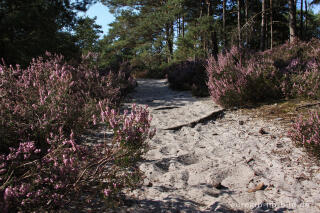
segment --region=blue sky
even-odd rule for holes
[[[108,8],[99,2],[94,5],[93,4],[85,14],[87,17],[88,15],[91,19],[92,18],[96,16],[97,18],[96,22],[97,24],[102,26],[103,33],[105,36],[108,32],[109,26],[107,25],[114,21],[115,18],[114,17],[111,13],[110,15]],[[83,13],[78,14],[80,15],[84,15]],[[103,36],[102,34],[101,36]]]

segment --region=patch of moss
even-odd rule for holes
[[[278,102],[274,103],[265,103],[240,110],[242,113],[247,114],[253,117],[259,117],[268,120],[272,120],[277,119],[281,121],[281,123],[288,127],[294,120],[297,116],[299,114],[307,118],[309,110],[314,110],[320,112],[320,102],[316,100],[298,99],[291,99],[289,100],[282,100]]]

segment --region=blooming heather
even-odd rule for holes
[[[154,131],[150,130],[151,117],[146,109],[133,106],[130,114],[119,115],[117,108],[119,104],[119,82],[118,75],[111,73],[105,76],[100,76],[90,62],[90,57],[84,57],[82,62],[76,66],[67,65],[61,56],[47,54],[47,59],[42,58],[34,59],[28,68],[22,69],[19,65],[13,66],[0,65],[0,116],[0,208],[6,211],[45,211],[69,207],[67,205],[85,197],[92,201],[99,193],[101,199],[106,198],[111,205],[117,200],[122,189],[135,186],[142,176],[136,166],[136,162],[146,150],[147,144],[147,139],[152,138]],[[78,141],[79,135],[84,129],[102,122],[115,133],[111,141],[105,140],[103,144],[99,143],[89,145]],[[84,196],[73,196],[80,193]],[[95,193],[89,193],[94,188]]]
[[[254,57],[240,50],[236,47],[233,47],[230,51],[224,54],[219,54],[218,59],[211,57],[207,60],[207,64],[206,69],[209,77],[208,86],[212,99],[217,103],[227,107],[238,106],[245,106],[251,103],[259,102],[279,96],[279,87],[277,84],[277,76],[271,73],[274,69],[272,63],[268,60],[258,56]]]
[[[316,99],[320,97],[320,64],[318,59],[320,55],[320,40],[313,40],[308,43],[297,41],[293,44],[285,44],[277,48],[263,52],[257,53],[247,53],[238,49],[237,47],[232,47],[230,51],[219,55],[217,60],[213,57],[208,58],[206,68],[209,78],[208,85],[211,96],[215,102],[226,107],[239,106],[244,106],[272,99],[287,98],[294,98],[299,97]]]
[[[18,64],[16,67],[10,66],[0,65],[0,94],[1,98],[0,107],[0,118],[1,140],[0,151],[6,151],[9,146],[16,146],[19,141],[29,140],[34,141],[39,145],[50,132],[57,133],[60,128],[68,134],[70,134],[72,128],[75,133],[79,131],[87,125],[92,116],[97,110],[96,104],[100,100],[106,105],[115,106],[119,100],[119,89],[115,85],[115,79],[111,74],[105,77],[99,76],[98,72],[90,68],[88,64],[85,60],[76,67],[65,64],[62,56],[52,56],[49,54],[48,60],[42,58],[34,59],[28,68],[22,69]]]
[[[296,145],[304,147],[308,151],[315,155],[315,156],[320,157],[320,121],[319,112],[315,112],[311,111],[310,110],[309,115],[306,120],[300,115],[296,120],[292,126],[291,130],[289,131],[289,135],[296,144]]]

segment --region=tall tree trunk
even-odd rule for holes
[[[169,55],[167,57],[167,62],[169,63],[171,61],[173,54],[173,43],[171,29],[173,28],[168,24],[166,24],[166,39],[167,47],[169,51]]]
[[[238,24],[237,28],[238,32],[238,46],[240,49],[241,45],[241,39],[242,41],[241,36],[241,9],[240,0],[237,0],[237,7],[238,5],[237,10],[238,17],[237,20]]]
[[[303,37],[303,0],[301,0],[300,9],[300,38],[302,41]]]
[[[245,21],[247,25],[248,23],[248,0],[245,0]],[[245,39],[247,47],[248,45],[248,30],[246,30]]]
[[[213,29],[212,24],[214,24],[210,22],[209,24],[210,24],[209,30],[210,36],[210,40],[206,37],[205,36],[204,43],[204,49],[207,55],[211,54],[208,52],[213,49],[212,44],[209,43],[212,41],[212,35]],[[207,16],[210,20],[210,18],[212,15],[213,14],[211,4],[211,0],[206,0],[205,2],[207,6]]]
[[[199,18],[201,18],[203,13],[203,1],[205,0],[201,0],[200,3],[200,11]]]
[[[204,42],[202,41],[204,41],[203,37],[204,37],[203,33],[201,33],[199,34],[200,40],[200,49],[204,49],[205,47]],[[200,6],[200,10],[199,19],[201,19],[203,14],[203,4],[204,0],[200,0],[202,1],[199,1]],[[199,24],[198,22],[195,22],[195,27],[200,25]],[[196,46],[193,47],[196,49]]]
[[[307,0],[305,0],[305,33],[307,34],[308,29],[308,25],[306,24],[308,24],[307,20],[308,22],[308,7]]]
[[[290,43],[291,43],[295,40],[296,36],[296,9],[295,0],[288,0],[289,6],[289,34],[290,32],[289,39]]]
[[[182,36],[184,39],[185,35],[185,28],[184,15],[182,17]]]
[[[217,61],[218,58],[218,45],[217,38],[217,34],[214,30],[211,34],[212,46],[213,44],[212,50],[212,54]]]
[[[273,49],[273,9],[272,0],[270,0],[270,48]]]
[[[173,24],[174,26],[174,21],[165,23],[165,32],[166,38],[165,38],[168,51],[169,51],[169,54],[167,56],[167,62],[169,63],[171,60],[173,56],[173,38],[175,38],[171,35],[174,35],[174,29]],[[167,2],[165,1],[161,2],[164,4]],[[168,11],[166,11],[166,14],[168,14]]]
[[[266,28],[265,21],[265,0],[262,0],[262,6],[261,21],[261,27],[260,42],[260,50],[263,51],[264,51],[265,47],[265,31],[266,33],[265,26]]]
[[[211,5],[211,0],[206,0],[207,8],[207,15],[210,16],[212,8]]]
[[[179,38],[181,34],[181,21],[180,14],[178,14],[177,23],[177,37]]]
[[[269,40],[268,27],[269,26],[268,21],[268,13],[266,12],[265,15],[265,49],[268,49],[269,44]],[[267,1],[268,0],[264,0],[266,1],[266,11],[267,11],[268,10]]]
[[[193,38],[195,42],[196,40],[197,41],[199,39],[198,35],[194,34]],[[194,50],[194,54],[193,59],[195,62],[196,58],[196,50],[195,52]],[[197,47],[196,41],[194,44],[193,47],[194,49],[195,51],[196,49]],[[194,22],[194,26],[196,29],[197,24],[198,23]],[[200,37],[201,40],[201,35]]]
[[[174,27],[174,20],[171,24],[171,30],[170,35],[171,39],[170,37],[172,43],[171,52],[171,56],[173,56],[173,46],[175,34]]]
[[[208,0],[206,1],[208,8],[208,14],[207,14],[209,18],[211,17],[210,27],[210,31],[211,41],[207,43],[211,43],[211,46],[209,47],[211,51],[211,53],[217,60],[218,50],[217,39],[217,35],[215,29],[213,27],[213,5],[211,1],[212,0]]]
[[[228,48],[225,46],[227,46],[226,35],[226,0],[223,0],[223,39],[224,49]]]

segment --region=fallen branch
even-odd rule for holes
[[[161,107],[153,109],[154,110],[164,110],[173,109],[180,108],[178,107],[173,106],[169,106],[167,107]]]
[[[192,128],[198,124],[199,123],[203,123],[209,120],[215,119],[223,115],[225,111],[225,109],[223,109],[213,112],[212,113],[201,118],[191,122],[184,124],[179,125],[164,129],[165,130],[180,130],[182,127],[187,126],[192,127]]]
[[[296,107],[295,111],[296,110],[297,111],[302,108],[305,108],[317,105],[320,105],[320,102],[315,102],[317,103],[314,103],[303,105]]]

